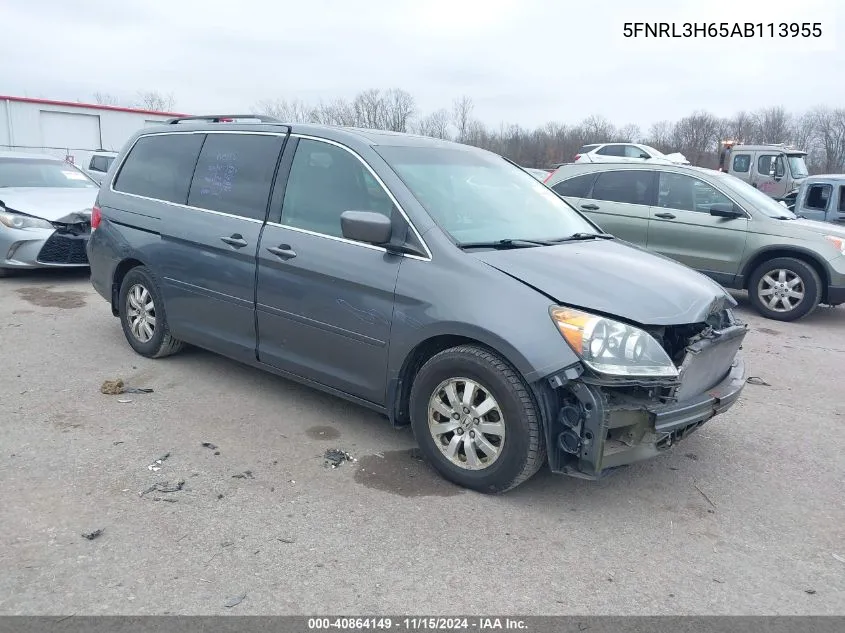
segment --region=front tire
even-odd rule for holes
[[[538,408],[528,387],[516,371],[503,359],[491,351],[473,345],[464,345],[440,352],[426,362],[416,376],[411,390],[410,407],[412,429],[422,452],[430,464],[445,478],[459,485],[485,493],[501,493],[518,486],[536,473],[545,461],[545,450]]]
[[[124,334],[129,344],[138,354],[150,358],[159,358],[171,355],[181,350],[184,344],[171,335],[167,321],[163,299],[157,284],[148,269],[142,266],[138,266],[127,273],[122,282],[119,294],[119,315]]]
[[[793,258],[783,257],[769,260],[757,267],[751,275],[748,287],[749,297],[752,304],[759,313],[768,318],[781,321],[793,321],[808,315],[819,305],[822,294],[822,283],[819,275],[813,267],[803,261]]]

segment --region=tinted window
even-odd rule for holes
[[[114,186],[115,190],[128,193],[181,204],[186,203],[193,173],[204,137],[202,134],[166,134],[141,137],[134,146],[121,169]]]
[[[832,189],[831,185],[825,184],[817,184],[809,187],[806,198],[805,207],[820,210],[826,210],[828,205]]]
[[[588,197],[592,182],[595,178],[595,174],[585,174],[558,183],[551,188],[561,196],[582,197]]]
[[[733,171],[741,173],[746,173],[749,171],[751,159],[750,155],[746,154],[742,154],[734,156],[733,161]]]
[[[593,188],[592,198],[607,201],[646,205],[651,204],[653,185],[653,172],[642,170],[624,170],[626,171],[606,172],[600,174]]]
[[[776,155],[761,155],[758,159],[758,173],[762,175],[769,175],[772,166],[772,162],[776,157]]]
[[[624,146],[624,153],[626,157],[633,158],[650,158],[650,155],[639,148],[632,145]]]
[[[599,147],[599,145],[595,144],[589,144],[581,147],[579,151],[582,154],[587,153]]]
[[[840,213],[845,213],[845,186],[840,186],[839,190],[838,211]]]
[[[686,175],[664,172],[660,172],[659,177],[659,185],[658,206],[673,209],[709,213],[712,206],[716,204],[733,206],[732,201],[723,194],[710,185],[706,183]]]
[[[283,140],[280,136],[237,134],[208,134],[199,157],[188,198],[188,205],[264,221],[273,177]]]
[[[596,153],[601,155],[614,156],[620,156],[620,157],[625,155],[625,146],[621,145],[606,145],[597,151]]]
[[[110,166],[113,161],[113,157],[99,156],[93,156],[89,165],[89,169],[96,171],[103,172],[107,172]]]
[[[285,192],[282,213],[282,222],[287,225],[338,237],[342,236],[340,215],[347,210],[375,211],[390,216],[394,205],[381,186],[370,174],[358,158],[342,148],[323,142],[304,139],[299,142],[294,158]]]

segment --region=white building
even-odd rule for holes
[[[18,150],[28,152],[43,152],[68,160],[81,167],[86,168],[93,152],[99,150],[119,151],[132,134],[142,127],[156,124],[176,116],[185,116],[175,113],[157,112],[140,109],[0,95],[0,150]]]

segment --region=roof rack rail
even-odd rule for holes
[[[252,114],[231,114],[229,115],[212,115],[190,116],[178,117],[166,120],[165,124],[177,124],[186,121],[208,121],[216,123],[225,122],[232,122],[237,119],[253,119],[263,123],[284,123],[279,119],[268,115]]]

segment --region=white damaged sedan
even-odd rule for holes
[[[13,152],[0,152],[0,278],[16,269],[71,267],[88,266],[86,246],[90,233],[91,212],[99,190],[97,183],[74,165],[48,155]]]

